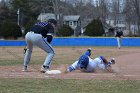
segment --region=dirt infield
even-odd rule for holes
[[[106,52],[108,52],[104,55],[109,58],[111,57],[115,57],[116,61],[116,64],[112,66],[115,72],[116,73],[111,73],[100,71],[98,71],[94,73],[83,73],[79,71],[78,70],[67,74],[63,73],[58,75],[52,75],[44,74],[40,73],[40,69],[41,65],[31,65],[30,67],[30,71],[28,72],[23,72],[21,71],[22,67],[22,65],[10,66],[0,66],[0,78],[43,78],[50,79],[54,78],[59,79],[102,79],[113,80],[111,79],[120,80],[140,80],[140,48],[124,48],[120,49],[114,48],[100,47],[102,48],[94,48],[93,52],[94,54],[94,56],[99,56],[97,55],[103,54]],[[83,52],[86,48],[74,48],[76,47],[71,48],[67,48],[63,47],[65,48],[55,48],[57,54],[56,54],[55,60],[61,58],[61,57],[56,55],[65,53],[64,51],[70,51],[73,50],[73,52],[79,52],[77,51]],[[63,67],[68,65],[69,63],[67,64],[52,64],[52,68],[50,69],[59,69],[63,68]],[[1,58],[3,58],[5,57],[1,55]],[[63,50],[63,51],[64,52],[59,52]],[[37,50],[35,51],[39,51],[41,50]],[[77,54],[77,56],[79,55],[81,54]],[[21,56],[23,55],[19,55],[17,56]],[[0,50],[3,51],[3,49]],[[83,51],[81,51],[82,49]]]

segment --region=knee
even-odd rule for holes
[[[49,54],[55,55],[55,51],[53,50],[49,52],[51,53]]]
[[[55,55],[55,52],[53,50],[52,54]]]

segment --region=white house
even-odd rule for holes
[[[106,23],[115,29],[118,30],[118,29],[123,31],[124,33],[125,36],[128,32],[127,28],[127,24],[125,20],[126,16],[125,18],[125,15],[121,14],[119,14],[115,16],[114,16],[110,14],[110,16],[109,14],[106,18]]]
[[[63,23],[69,25],[71,28],[76,29],[76,27],[81,25],[80,16],[78,15],[70,15],[66,16],[63,16]]]
[[[81,34],[81,22],[80,15],[69,15],[67,16],[63,16],[63,24],[69,25],[74,31],[74,36],[76,36],[80,34]]]
[[[108,15],[106,19],[106,23],[116,29],[122,30],[123,31],[125,36],[129,35],[131,32],[131,35],[135,35],[138,34],[138,27],[136,23],[127,23],[126,18],[127,17],[123,14],[120,14],[116,16],[116,17],[112,15]]]

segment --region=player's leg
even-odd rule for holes
[[[27,48],[24,59],[24,64],[23,71],[27,71],[27,66],[29,65],[31,57],[33,46],[32,42],[30,40],[30,33],[27,33],[26,38],[25,36],[27,47]]]
[[[120,49],[122,45],[122,36],[119,40],[120,44]]]
[[[55,54],[54,50],[50,44],[43,38],[39,41],[41,42],[38,42],[37,46],[38,46],[46,52],[48,53],[48,56],[46,58],[41,70],[41,72],[45,73],[46,70],[49,69],[50,65],[51,66],[53,58]]]
[[[118,48],[120,49],[121,45],[120,43],[120,39],[121,38],[117,37]]]
[[[88,48],[85,53],[85,55],[90,56],[91,54],[91,48]]]

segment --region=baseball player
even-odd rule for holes
[[[27,46],[27,49],[25,53],[24,62],[24,66],[22,71],[28,71],[28,67],[29,65],[32,52],[33,48],[33,45],[35,45],[42,49],[43,50],[47,53],[48,53],[48,56],[46,58],[44,63],[41,68],[41,72],[44,73],[49,69],[52,62],[52,60],[55,54],[54,50],[51,45],[52,44],[50,44],[53,38],[54,28],[56,27],[57,23],[58,22],[54,19],[49,19],[48,22],[38,22],[31,28],[30,32],[27,33],[25,37],[26,42]]]
[[[118,49],[122,48],[121,47],[122,40],[123,34],[123,32],[119,30],[117,32],[116,30],[116,35],[115,35],[117,38]]]
[[[110,72],[113,70],[111,69],[110,69],[112,64],[115,64],[115,59],[114,58],[110,59],[112,60],[108,62],[105,58],[106,57],[101,56],[97,57],[98,58],[92,59],[90,57],[91,53],[91,49],[89,49],[84,53],[86,54],[81,55],[80,58],[71,65],[68,67],[66,72],[71,72],[78,69],[82,71],[83,72],[94,72],[95,71],[97,67],[101,69],[106,70]]]

